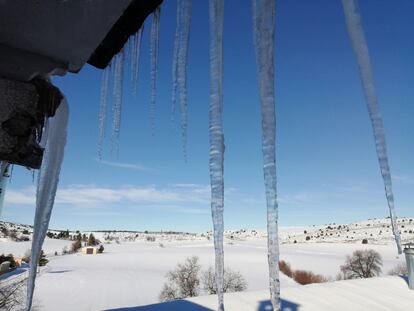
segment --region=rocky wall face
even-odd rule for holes
[[[41,165],[43,154],[43,150],[39,144],[44,123],[46,118],[53,115],[62,97],[58,89],[53,86],[48,82],[44,80],[27,83],[3,79],[0,78],[0,160],[15,164],[37,169]]]

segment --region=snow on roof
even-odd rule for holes
[[[359,279],[324,283],[301,286],[282,288],[281,296],[282,298],[282,311],[372,311],[389,311],[393,310],[406,311],[410,311],[414,310],[414,291],[408,289],[407,281],[400,277],[393,276],[365,279]],[[225,307],[226,311],[263,311],[272,310],[270,302],[268,298],[269,294],[267,290],[262,291],[231,293],[225,295]],[[182,311],[191,310],[203,311],[216,310],[217,306],[217,297],[214,295],[210,296],[204,296],[154,305],[139,307],[132,310],[149,311],[161,311],[166,310],[173,311],[178,310]]]

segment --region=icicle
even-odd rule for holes
[[[133,39],[131,43],[132,47],[131,60],[131,78],[132,90],[133,94],[136,94],[137,89],[138,85],[139,75],[140,49],[141,51],[142,36],[144,28],[144,24],[133,37]]]
[[[189,42],[191,19],[192,0],[180,0],[179,5],[181,8],[181,13],[180,15],[182,20],[180,24],[180,29],[181,29],[179,38],[178,59],[178,86],[180,106],[181,118],[182,143],[183,149],[184,159],[187,160],[187,91],[187,77],[188,55]]]
[[[209,133],[210,147],[209,158],[211,189],[211,205],[213,225],[215,254],[215,271],[217,287],[218,303],[218,311],[224,310],[223,287],[224,263],[223,240],[224,223],[223,220],[224,198],[224,180],[223,176],[224,166],[224,138],[222,121],[223,99],[222,87],[223,73],[223,42],[222,38],[223,32],[223,24],[224,0],[209,0],[209,7],[210,48],[210,92],[209,115]]]
[[[124,65],[125,52],[123,48],[120,53],[115,56],[115,62],[113,84],[113,99],[112,101],[113,109],[112,140],[111,141],[111,154],[115,153],[116,157],[118,156],[119,148],[119,140],[121,123],[122,103],[123,87]]]
[[[5,194],[7,183],[7,182],[9,175],[8,173],[9,163],[5,161],[1,161],[0,164],[0,220],[1,218],[4,201]]]
[[[379,111],[378,100],[375,88],[368,49],[363,29],[361,22],[361,18],[358,5],[358,1],[354,0],[342,0],[348,32],[358,64],[363,88],[368,110],[372,125],[378,159],[385,188],[385,192],[389,208],[392,228],[399,254],[402,254],[401,241],[397,224],[394,203],[390,170],[388,160],[386,144],[382,118]]]
[[[160,31],[160,16],[161,10],[159,6],[154,10],[151,28],[150,43],[150,64],[151,70],[150,74],[151,82],[150,108],[151,119],[152,133],[154,136],[155,130],[155,114],[156,92],[156,87],[158,68],[159,41]]]
[[[176,102],[176,97],[178,92],[180,105],[180,112],[182,139],[182,143],[184,158],[186,161],[187,157],[187,76],[188,54],[189,40],[191,20],[192,0],[177,0],[177,16],[174,47],[172,78],[173,82],[172,103],[172,121],[174,121]]]
[[[38,183],[36,197],[36,208],[32,241],[31,256],[31,261],[28,281],[27,292],[26,310],[30,311],[32,303],[36,274],[37,265],[42,247],[48,228],[58,184],[61,166],[64,154],[64,149],[66,142],[68,117],[69,113],[66,100],[64,99],[59,106],[54,117],[49,124],[47,139],[42,164],[38,178]]]
[[[272,306],[275,311],[280,310],[280,287],[278,263],[279,259],[278,222],[278,213],[276,179],[275,136],[276,117],[275,119],[274,58],[275,16],[275,0],[253,0],[253,33],[256,56],[259,96],[260,97],[262,121],[262,142],[263,164],[264,177],[266,193],[267,209],[268,252],[269,276],[270,293]]]
[[[110,66],[109,66],[104,69],[104,70],[102,74],[101,83],[100,103],[99,110],[99,129],[98,152],[98,156],[99,160],[102,160],[103,144],[104,139],[105,135],[105,128],[107,108],[108,98],[108,92],[110,72]]]
[[[178,54],[180,42],[181,22],[182,2],[181,0],[177,0],[176,24],[174,40],[173,60],[172,71],[172,100],[171,115],[171,119],[173,122],[175,117],[176,103],[176,98],[178,86]]]

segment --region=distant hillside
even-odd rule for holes
[[[303,243],[319,243],[323,242],[328,243],[338,242],[347,243],[362,243],[363,239],[369,244],[383,244],[392,242],[394,239],[389,218],[384,218],[380,219],[373,219],[347,224],[339,224],[333,223],[329,224],[298,227],[283,227],[279,228],[281,244]],[[162,231],[153,232],[149,231],[130,231],[110,230],[88,231],[74,231],[50,229],[48,232],[50,237],[55,238],[72,239],[79,233],[87,235],[92,233],[103,242],[130,241],[169,241],[192,240],[203,240],[212,238],[212,231],[199,234],[182,232]],[[0,221],[0,238],[10,237],[12,231],[14,236],[31,238],[33,227],[29,225],[14,223]],[[227,243],[233,243],[231,241],[266,238],[266,230],[246,229],[238,230],[226,230],[224,234]],[[414,217],[403,217],[398,219],[398,225],[403,243],[414,242]]]

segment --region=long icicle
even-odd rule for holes
[[[103,146],[104,139],[105,135],[105,130],[106,118],[108,98],[108,92],[110,72],[110,66],[106,67],[108,68],[105,68],[102,74],[101,83],[100,104],[99,109],[99,128],[98,151],[98,156],[99,160],[102,160]]]
[[[253,33],[256,56],[259,95],[261,105],[262,127],[262,142],[263,164],[264,177],[266,193],[267,209],[268,254],[270,295],[272,306],[275,311],[280,310],[280,292],[279,269],[278,265],[279,257],[278,222],[277,188],[276,177],[276,159],[275,152],[276,130],[275,99],[274,55],[275,21],[275,0],[252,0],[253,8]]]
[[[399,254],[402,253],[400,233],[398,228],[395,211],[390,169],[388,159],[386,143],[383,122],[379,109],[378,100],[373,77],[369,53],[363,29],[361,22],[361,18],[357,0],[342,0],[348,32],[357,61],[361,78],[365,98],[373,130],[377,155],[385,189],[385,192],[388,204],[392,228]]]
[[[215,260],[215,270],[218,300],[218,311],[224,311],[223,287],[224,267],[223,235],[224,229],[223,213],[224,207],[224,179],[223,175],[224,169],[224,139],[222,119],[223,101],[222,83],[223,79],[223,24],[224,0],[209,0],[209,7],[210,48],[210,92],[209,115],[209,134],[210,146],[209,159],[211,190],[211,206],[214,236]]]
[[[182,141],[182,145],[185,162],[187,159],[187,130],[188,126],[187,107],[187,78],[188,56],[189,43],[191,20],[192,0],[180,0],[182,8],[181,20],[182,18],[181,27],[181,31],[179,40],[178,63],[178,84],[180,107],[181,123]]]
[[[142,37],[144,29],[144,25],[142,25],[142,26],[135,35],[133,40],[132,42],[133,48],[132,46],[131,65],[131,76],[132,90],[133,94],[136,94],[138,86],[139,74],[140,54],[142,41]]]
[[[157,7],[153,14],[153,18],[151,27],[150,42],[150,81],[151,85],[150,102],[150,109],[151,121],[152,135],[156,134],[155,133],[155,116],[156,94],[156,89],[158,69],[159,42],[160,30],[160,18],[161,8]]]
[[[176,21],[176,26],[174,38],[173,60],[172,69],[172,96],[171,101],[172,99],[171,114],[171,121],[173,122],[175,118],[176,102],[178,86],[178,56],[180,41],[180,34],[182,25],[181,24],[182,0],[177,0]]]
[[[125,51],[123,48],[115,57],[114,75],[113,82],[113,99],[112,101],[113,109],[112,140],[111,141],[111,154],[115,153],[116,157],[118,157],[119,147],[119,142],[121,122],[122,107],[123,85],[124,67]]]
[[[69,111],[66,99],[63,99],[58,108],[55,115],[49,124],[47,136],[46,145],[41,168],[38,177],[38,181],[36,197],[36,208],[32,241],[31,258],[27,289],[26,311],[30,311],[32,304],[37,268],[38,263],[42,247],[48,228],[56,194],[62,162],[63,162],[64,150],[66,142]]]

